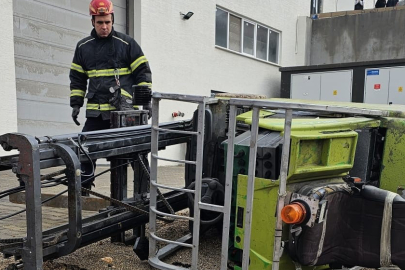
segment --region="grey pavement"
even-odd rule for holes
[[[9,238],[18,238],[26,236],[26,217],[25,212],[4,220],[0,220],[0,239]],[[184,187],[184,166],[163,166],[158,168],[158,182],[164,184],[176,187]],[[42,206],[42,214],[43,230],[45,230],[67,223],[68,220],[67,209],[61,208],[48,207]],[[0,192],[19,186],[16,176],[10,171],[0,171]],[[9,197],[0,199],[0,218],[18,211],[25,208],[25,205],[13,203],[9,202]],[[96,178],[94,191],[110,196],[110,173],[106,173]],[[59,186],[43,189],[42,192],[48,194],[56,194],[66,189],[66,187],[61,185]],[[130,180],[133,179],[133,172],[130,166],[128,169],[128,195],[132,194],[133,190],[133,182]],[[41,174],[46,174],[63,169],[63,167],[58,167],[41,170]],[[109,168],[109,166],[97,166],[96,173],[99,173]],[[96,213],[93,211],[82,211],[82,216],[86,217]],[[168,191],[162,190],[163,194]]]

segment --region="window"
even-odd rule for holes
[[[256,57],[263,60],[267,60],[267,50],[268,32],[269,32],[268,28],[258,25],[257,26],[257,34],[256,53]]]
[[[228,21],[228,13],[220,9],[217,9],[216,16],[216,37],[215,41],[217,45],[223,47],[227,47],[227,41]]]
[[[245,21],[244,24],[243,43],[243,52],[252,55],[254,55],[254,32],[255,32],[254,28],[255,28],[254,24],[250,23]]]
[[[279,33],[271,31],[270,30],[269,45],[269,52],[268,61],[277,63],[278,53],[279,34]]]
[[[229,37],[229,49],[239,52],[241,52],[241,18],[235,17],[237,16],[230,15]]]
[[[215,45],[246,55],[270,62],[279,64],[279,53],[280,33],[270,28],[235,15],[229,12],[219,8],[216,8],[216,22]]]

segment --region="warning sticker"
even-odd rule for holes
[[[398,89],[398,92],[403,92],[403,87],[401,85]]]
[[[338,91],[337,90],[333,90],[333,95],[337,96],[336,95],[338,94]]]
[[[374,84],[374,90],[379,91],[381,88],[381,84]]]

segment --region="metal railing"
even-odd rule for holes
[[[197,96],[157,93],[154,93],[152,100],[152,116],[151,153],[151,175],[150,194],[149,247],[149,264],[159,269],[186,269],[178,266],[174,266],[161,261],[164,257],[171,253],[180,247],[192,248],[192,254],[191,269],[196,270],[198,266],[199,238],[200,228],[200,210],[204,208],[201,204],[202,170],[203,162],[203,153],[205,121],[205,108],[208,103],[215,102],[212,98]],[[161,99],[189,102],[198,104],[198,111],[197,132],[189,132],[165,129],[159,128],[159,103]],[[197,153],[195,161],[187,160],[179,160],[160,157],[158,154],[158,140],[160,131],[189,134],[197,137]],[[196,166],[195,181],[195,190],[171,187],[159,184],[157,178],[158,160],[189,164]],[[194,213],[193,217],[186,217],[178,215],[173,215],[156,211],[158,187],[194,194]],[[178,219],[186,219],[193,222],[193,231],[192,235],[187,235],[175,241],[164,239],[156,235],[157,230],[156,225],[157,215]],[[166,247],[157,251],[157,241],[169,243]],[[219,209],[212,206],[211,210],[218,210],[223,211],[222,207]],[[191,245],[185,242],[192,240]]]

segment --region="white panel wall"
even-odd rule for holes
[[[296,49],[300,43],[296,38],[298,34],[296,31],[298,16],[309,16],[310,6],[310,1],[275,1],[253,0],[233,1],[235,0],[176,1],[156,0],[152,1],[136,0],[134,5],[142,8],[142,12],[135,10],[134,14],[142,17],[134,19],[141,24],[141,28],[134,26],[138,31],[134,35],[140,42],[143,50],[150,63],[153,75],[153,90],[160,92],[178,93],[194,95],[210,95],[210,90],[215,90],[236,93],[246,93],[266,95],[270,97],[279,97],[280,79],[279,66],[266,63],[215,47],[215,31],[216,5],[247,18],[271,27],[281,32],[280,66],[292,66],[300,64],[303,58]],[[160,118],[162,122],[176,120],[171,117],[172,112],[180,110],[185,113],[184,119],[190,119],[195,106],[166,102],[162,104]],[[194,12],[193,17],[186,21],[181,19],[180,12],[186,13],[190,11]]]
[[[354,6],[355,0],[322,0],[323,2],[323,13],[330,12],[343,11],[354,10]],[[364,0],[364,9],[371,9],[375,7],[375,4],[376,0]]]
[[[13,23],[13,9],[12,0],[1,0],[2,8],[2,27],[0,27],[0,35],[2,39],[0,43],[0,51],[2,52],[0,58],[0,70],[2,85],[0,88],[1,103],[0,108],[0,134],[8,133],[17,131],[17,113],[16,88],[14,62]],[[0,155],[7,155],[11,152],[4,152],[0,146]]]

